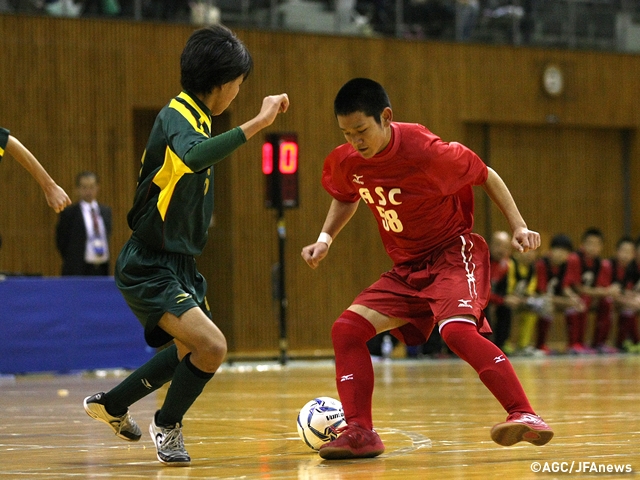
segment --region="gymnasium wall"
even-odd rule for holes
[[[300,147],[300,208],[286,212],[287,247],[288,332],[291,352],[309,354],[330,352],[330,326],[354,296],[390,266],[381,246],[375,225],[363,206],[335,242],[325,263],[314,272],[300,259],[300,248],[316,239],[331,199],[318,183],[324,156],[343,140],[332,114],[332,100],[338,88],[351,77],[366,76],[379,80],[389,91],[396,120],[423,123],[445,140],[467,142],[504,177],[530,226],[542,232],[545,246],[553,233],[566,232],[577,242],[584,228],[594,225],[604,229],[607,255],[624,229],[621,131],[631,132],[631,185],[640,181],[640,145],[636,131],[640,123],[637,80],[640,76],[640,55],[359,38],[243,30],[237,32],[254,56],[255,69],[218,127],[235,126],[256,115],[265,94],[288,92],[292,107],[268,131],[297,131]],[[179,91],[179,55],[193,27],[181,25],[1,15],[0,28],[0,122],[33,151],[57,182],[73,195],[75,173],[88,168],[101,175],[101,199],[115,210],[111,251],[117,253],[130,234],[124,218],[132,201],[141,151],[154,113]],[[277,260],[276,215],[263,207],[264,186],[260,165],[261,137],[256,137],[215,169],[216,222],[199,265],[210,284],[209,298],[217,321],[228,337],[231,352],[256,354],[278,350],[278,308],[271,296],[271,268]],[[47,207],[39,187],[13,159],[6,157],[0,165],[0,271],[55,276],[61,262],[54,245],[55,213]],[[541,88],[542,69],[549,61],[564,67],[567,88],[559,99],[545,96]],[[507,226],[478,190],[476,230],[480,233]],[[640,191],[631,188],[631,234],[640,234]]]

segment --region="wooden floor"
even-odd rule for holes
[[[135,404],[130,411],[143,430],[142,441],[132,444],[117,439],[105,425],[88,418],[82,407],[82,399],[89,394],[109,389],[121,380],[111,372],[99,375],[0,377],[0,479],[78,478],[161,479],[243,478],[248,479],[442,479],[627,478],[640,477],[640,356],[619,356],[519,358],[512,360],[534,407],[557,432],[551,443],[541,448],[522,443],[512,447],[499,447],[489,439],[490,426],[504,420],[505,414],[470,367],[458,360],[397,360],[377,363],[374,402],[374,423],[388,450],[375,460],[323,461],[298,438],[295,422],[298,410],[314,396],[337,396],[332,362],[292,362],[284,367],[274,364],[245,363],[223,367],[185,417],[185,444],[193,460],[190,468],[170,468],[159,465],[148,432],[148,422],[164,396],[165,389]],[[595,473],[593,469],[622,468],[633,470],[626,474]],[[533,473],[536,463],[550,473]],[[575,473],[587,465],[588,475]]]

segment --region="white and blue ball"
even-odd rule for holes
[[[318,450],[322,445],[331,441],[338,437],[335,430],[346,425],[343,408],[340,401],[330,397],[317,397],[303,406],[299,413],[297,421],[297,429],[300,437],[308,446],[314,450]]]

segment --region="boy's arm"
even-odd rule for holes
[[[303,248],[301,255],[311,268],[316,268],[321,260],[327,255],[331,242],[354,215],[358,207],[359,201],[353,203],[343,202],[333,199],[325,220],[320,236],[316,242]]]
[[[287,111],[289,106],[289,99],[286,93],[264,97],[261,109],[257,116],[241,125],[240,128],[243,132],[245,137],[247,140],[266,127],[271,125],[279,113],[283,113]]]
[[[290,103],[286,94],[264,97],[261,110],[257,116],[242,125],[231,130],[206,140],[191,148],[184,157],[185,164],[194,171],[199,172],[215,164],[229,155],[250,138],[264,128],[272,124],[278,114],[286,111]]]
[[[48,205],[58,212],[62,211],[66,206],[72,203],[65,191],[57,185],[38,161],[28,149],[15,137],[9,135],[5,151],[13,156],[33,177],[40,185],[45,195]]]
[[[540,237],[539,233],[528,229],[526,224],[517,207],[510,192],[501,177],[492,169],[488,167],[488,176],[483,188],[492,200],[499,208],[507,220],[513,232],[512,244],[518,251],[523,252],[532,249],[537,249],[540,245]]]

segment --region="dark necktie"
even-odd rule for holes
[[[91,208],[91,212],[93,224],[93,234],[94,238],[100,236],[100,229],[97,208]]]

